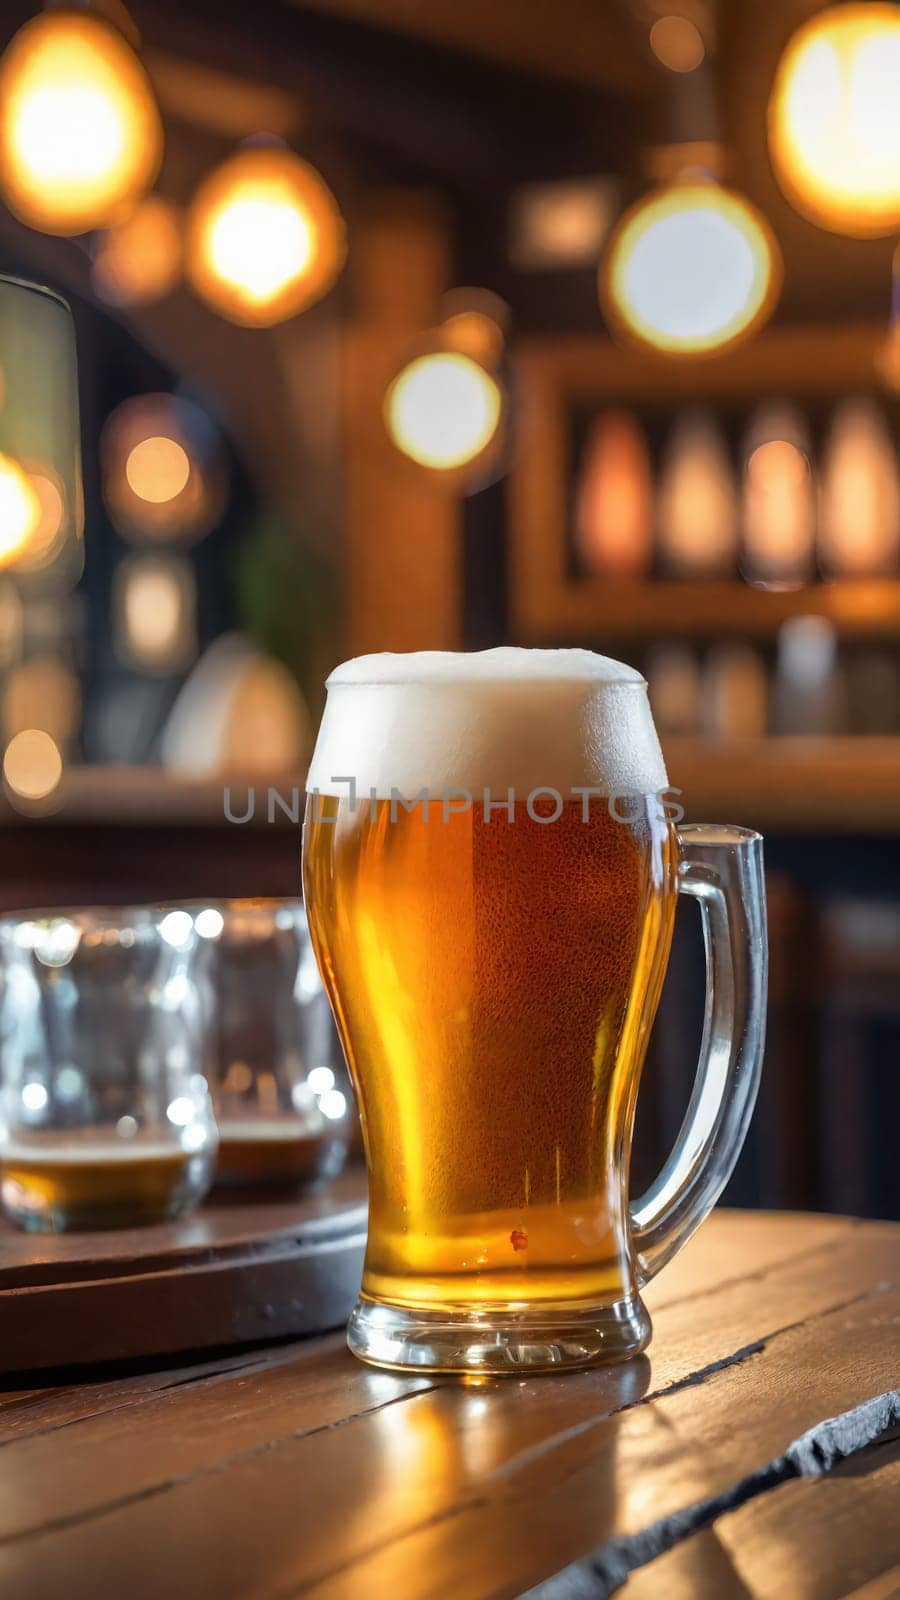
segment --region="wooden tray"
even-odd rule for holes
[[[198,1211],[182,1221],[137,1229],[55,1235],[25,1234],[0,1221],[0,1373],[163,1355],[324,1331],[341,1326],[349,1314],[359,1285],[366,1230],[365,1173],[356,1165],[323,1190],[295,1200],[214,1196]]]

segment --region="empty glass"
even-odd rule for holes
[[[192,918],[181,910],[145,907],[21,913],[0,918],[0,1198],[6,1214],[23,1228],[42,1231],[134,1225],[174,1217],[196,1204],[211,1184],[217,1140],[212,1103],[203,1071],[204,1019],[197,982],[199,939]]]
[[[302,900],[256,900],[193,902],[182,909],[190,915],[205,952],[199,962],[209,1023],[207,1065],[220,1136],[217,1181],[227,1185],[297,1186],[335,1175],[342,1168],[355,1119],[355,1109],[343,1058],[311,946]]]
[[[24,473],[26,494],[34,497],[34,512],[27,534],[15,549],[4,551],[27,594],[68,590],[79,578],[83,565],[83,494],[82,490],[77,365],[74,322],[68,304],[54,292],[36,284],[0,274],[0,372],[3,402],[0,408],[0,463],[9,506]]]

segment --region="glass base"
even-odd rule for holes
[[[32,1148],[26,1153],[8,1150],[0,1155],[0,1208],[5,1216],[23,1231],[46,1233],[91,1231],[143,1226],[173,1220],[194,1208],[210,1188],[215,1146],[195,1153],[156,1147],[145,1153],[137,1143],[126,1153],[97,1147],[80,1156],[77,1149]]]
[[[198,1197],[186,1196],[152,1205],[130,1204],[119,1205],[67,1206],[58,1205],[18,1206],[4,1202],[2,1206],[3,1214],[22,1231],[32,1233],[48,1233],[104,1231],[148,1226],[175,1220],[194,1209],[198,1202]]]
[[[608,1305],[578,1309],[546,1306],[520,1311],[488,1310],[456,1313],[417,1311],[381,1303],[361,1295],[349,1321],[347,1339],[351,1353],[369,1364],[399,1370],[500,1376],[556,1372],[627,1359],[643,1351],[650,1339],[652,1321],[637,1294]]]

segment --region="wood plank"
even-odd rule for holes
[[[402,456],[388,436],[382,408],[389,385],[417,349],[424,332],[439,320],[441,296],[449,288],[451,269],[447,218],[433,200],[413,192],[376,196],[369,215],[356,228],[358,319],[346,332],[342,354],[341,386],[345,461],[346,554],[344,568],[347,614],[347,649],[351,654],[431,648],[458,649],[461,643],[462,591],[462,525],[460,496],[439,477]]]
[[[433,1380],[369,1370],[349,1357],[341,1335],[292,1354],[291,1358],[147,1396],[137,1395],[100,1416],[90,1416],[65,1428],[42,1432],[8,1445],[0,1457],[0,1479],[5,1487],[0,1504],[0,1544],[40,1526],[70,1522],[110,1501],[134,1499],[229,1459],[269,1448],[275,1442],[311,1435],[433,1387]],[[83,1471],[86,1458],[92,1462],[92,1472]]]
[[[38,1389],[13,1389],[0,1394],[0,1448],[12,1442],[67,1426],[74,1422],[125,1409],[144,1398],[162,1395],[172,1389],[207,1383],[224,1374],[251,1372],[293,1361],[301,1354],[343,1348],[344,1333],[333,1333],[309,1340],[253,1350],[246,1350],[185,1366],[164,1365],[129,1375],[108,1376],[110,1367],[80,1369],[77,1380],[50,1383]]]
[[[867,1600],[894,1598],[900,1589],[900,1463],[895,1456],[878,1464],[885,1451],[868,1452],[872,1463],[862,1475],[838,1471],[820,1480],[785,1483],[730,1513],[630,1575],[622,1592],[625,1600],[730,1600],[845,1600],[865,1594]]]
[[[524,0],[486,5],[479,0],[430,0],[426,6],[413,0],[300,0],[305,4],[359,21],[413,35],[475,55],[594,86],[652,90],[658,75],[636,24],[625,7],[596,6],[591,0],[567,0],[550,8],[540,0]]]
[[[611,1581],[583,1587],[567,1579],[539,1582],[565,1565],[578,1543],[612,1547],[712,1496],[724,1496],[773,1462],[792,1439],[826,1415],[860,1403],[896,1378],[896,1352],[900,1329],[900,1293],[887,1291],[871,1302],[808,1321],[774,1339],[753,1359],[717,1370],[703,1382],[560,1434],[543,1449],[525,1450],[499,1470],[481,1472],[468,1502],[399,1538],[373,1537],[369,1556],[333,1567],[302,1592],[321,1600],[346,1600],[364,1593],[402,1594],[405,1600],[437,1600],[451,1592],[457,1600],[512,1600],[538,1582],[533,1600],[593,1600],[616,1589],[624,1576],[621,1560],[610,1560]],[[866,1340],[867,1360],[861,1364],[854,1347],[858,1339]],[[781,1589],[778,1600],[795,1600],[792,1589]]]
[[[26,1235],[7,1229],[6,1262],[0,1270],[0,1366],[6,1372],[25,1372],[72,1363],[141,1358],[324,1331],[344,1324],[358,1291],[365,1240],[365,1180],[359,1169],[351,1168],[330,1187],[287,1202],[214,1200],[186,1220],[140,1229],[54,1236]]]
[[[858,1225],[844,1218],[730,1211],[721,1207],[710,1216],[663,1275],[649,1286],[645,1296],[651,1311],[677,1300],[710,1293],[736,1276],[736,1258],[742,1279],[846,1238]],[[244,1352],[186,1366],[170,1366],[125,1377],[86,1375],[83,1381],[32,1390],[16,1388],[0,1394],[0,1443],[130,1403],[133,1397],[204,1381],[226,1371],[250,1369],[292,1359],[298,1347],[290,1344],[273,1351]],[[244,1236],[242,1206],[183,1223],[185,1249],[199,1248]],[[39,1262],[45,1251],[52,1262],[67,1260],[78,1277],[83,1253],[77,1237],[64,1235],[31,1239]],[[3,1242],[8,1272],[19,1256],[27,1259],[29,1244],[27,1236],[15,1235]],[[111,1265],[124,1254],[121,1235],[111,1234],[97,1242]],[[344,1340],[340,1333],[323,1339],[321,1349],[337,1348]],[[339,1179],[337,1189],[351,1194],[352,1172]],[[296,1203],[285,1208],[295,1221]],[[316,1348],[311,1342],[303,1342],[304,1352]],[[315,1196],[309,1197],[310,1215]]]
[[[260,1251],[288,1251],[300,1235],[319,1241],[331,1236],[336,1216],[348,1230],[357,1231],[366,1223],[366,1184],[360,1165],[353,1163],[326,1186],[286,1198],[248,1198],[215,1191],[199,1209],[181,1219],[134,1228],[50,1234],[26,1233],[0,1218],[0,1290],[35,1287],[45,1283],[76,1281],[131,1272],[139,1255],[143,1270],[153,1271],[175,1266],[201,1265],[226,1260],[253,1247]]]
[[[732,632],[762,640],[773,639],[786,620],[811,614],[829,619],[843,637],[863,639],[895,634],[900,624],[900,582],[895,578],[860,579],[850,578],[783,591],[757,589],[737,580],[681,581],[664,579],[627,582],[606,578],[571,578],[560,584],[550,583],[542,595],[538,585],[550,578],[542,573],[527,596],[523,593],[516,628],[524,643],[542,645],[588,638],[619,641],[651,639],[662,632],[679,638],[712,639]],[[545,545],[550,541],[545,527]]]
[[[483,1391],[450,1384],[316,1433],[297,1436],[280,1409],[283,1379],[273,1379],[273,1404],[257,1433],[250,1380],[234,1393],[239,1431],[235,1448],[230,1425],[232,1384],[225,1378],[195,1416],[189,1389],[174,1429],[170,1398],[140,1407],[117,1443],[104,1419],[71,1427],[65,1458],[46,1437],[9,1447],[0,1460],[0,1483],[9,1485],[14,1510],[6,1526],[0,1582],[28,1580],[30,1597],[51,1594],[63,1571],[77,1571],[87,1595],[125,1574],[136,1599],[158,1593],[174,1570],[193,1574],[183,1594],[276,1595],[329,1576],[323,1594],[339,1595],[337,1566],[347,1568],[347,1593],[448,1594],[481,1594],[472,1572],[471,1549],[485,1543],[523,1586],[593,1544],[605,1526],[619,1523],[614,1503],[662,1473],[661,1486],[676,1505],[697,1497],[734,1468],[735,1452],[753,1465],[775,1432],[782,1445],[805,1425],[879,1385],[897,1336],[900,1307],[871,1292],[898,1267],[897,1231],[865,1226],[817,1251],[658,1312],[653,1359],[573,1377],[487,1385]],[[760,1412],[755,1431],[724,1424],[721,1403],[712,1407],[711,1440],[695,1450],[690,1434],[711,1394],[727,1394],[751,1368],[754,1375],[739,1405]],[[536,1494],[553,1493],[552,1542],[537,1552],[521,1535]],[[361,1373],[348,1356],[312,1356],[304,1377],[315,1393],[322,1378],[339,1387],[342,1367]],[[650,1490],[630,1505],[633,1522],[657,1505]],[[47,1520],[48,1508],[70,1526],[28,1539]],[[786,1388],[784,1404],[766,1405],[766,1383]],[[669,1392],[652,1404],[634,1405],[652,1384]],[[584,1485],[570,1505],[560,1486],[580,1476]],[[636,1470],[620,1470],[620,1435]],[[869,1340],[864,1373],[853,1341]],[[445,1578],[449,1587],[432,1592],[428,1573]],[[739,1262],[740,1225],[734,1223],[734,1261]],[[806,1381],[785,1384],[797,1363]],[[681,1472],[686,1499],[677,1500]],[[827,1373],[816,1384],[827,1351]],[[870,1309],[880,1299],[880,1321]]]
[[[721,1520],[718,1534],[751,1593],[760,1600],[780,1600],[786,1593],[794,1600],[843,1600],[861,1587],[892,1579],[896,1592],[900,1584],[900,1462],[895,1457],[857,1476],[847,1470],[814,1482],[785,1483],[774,1495],[762,1497]],[[882,1452],[871,1452],[874,1462]]]
[[[647,1287],[642,1296],[652,1315],[673,1302],[711,1293],[719,1287],[766,1272],[847,1239],[861,1226],[854,1219],[818,1214],[790,1214],[774,1211],[738,1211],[723,1207],[715,1209],[672,1262]]]
[[[719,1533],[724,1518],[712,1527],[704,1529],[647,1565],[630,1574],[620,1593],[623,1600],[678,1600],[758,1600],[735,1568],[730,1552],[721,1541]]]
[[[811,835],[824,833],[897,835],[900,830],[900,737],[851,736],[829,739],[779,737],[717,745],[698,738],[676,737],[663,740],[668,775],[683,792],[682,801],[689,820],[738,814],[744,824],[766,830]]]

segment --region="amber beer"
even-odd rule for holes
[[[300,1119],[285,1116],[278,1118],[254,1117],[219,1120],[219,1142],[215,1181],[225,1186],[269,1187],[290,1189],[316,1179],[327,1161],[329,1140],[319,1131],[311,1132]]]
[[[370,1181],[370,1222],[362,1303],[452,1319],[484,1311],[613,1303],[622,1292],[627,1245],[621,1170],[629,1145],[639,1073],[665,970],[674,912],[674,845],[662,798],[667,780],[640,675],[587,652],[490,651],[482,655],[364,658],[334,673],[311,774],[304,837],[304,881],[311,932],[360,1102]]]
[[[139,1225],[172,1218],[192,1204],[208,1155],[189,1152],[170,1144],[140,1141],[115,1148],[92,1139],[81,1140],[74,1134],[53,1146],[10,1144],[0,1151],[0,1192],[3,1208],[20,1226],[40,1231]]]

